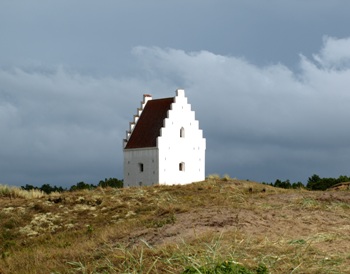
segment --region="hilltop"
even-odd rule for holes
[[[32,192],[32,195],[0,193],[0,273],[181,273],[188,269],[196,270],[210,269],[218,264],[227,262],[241,266],[249,273],[262,273],[265,268],[272,273],[350,273],[350,200],[349,191],[308,191],[303,189],[291,190],[281,189],[253,182],[225,178],[221,179],[217,178],[182,186],[160,186],[118,189],[112,188],[99,188],[92,190],[46,194]]]

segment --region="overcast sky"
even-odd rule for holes
[[[177,88],[184,88],[207,141],[206,162],[206,174],[216,173],[249,180],[273,182],[277,179],[306,182],[314,172],[322,177],[336,177],[350,174],[350,15],[350,1],[346,0],[176,0],[134,0],[90,0],[34,0],[30,1],[2,0],[0,7],[0,183],[9,185],[42,184],[69,186],[81,181],[96,184],[102,179],[112,177],[123,179],[122,141],[144,93],[152,94],[154,98],[173,97]]]

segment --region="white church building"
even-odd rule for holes
[[[147,186],[155,184],[163,184],[167,185],[178,184],[187,184],[205,179],[205,159],[206,141],[200,128],[199,130],[199,123],[195,118],[195,114],[187,100],[184,89],[177,89],[175,97],[156,99],[152,99],[151,95],[144,95],[143,100],[126,134],[126,138],[123,143],[124,161],[124,187],[139,186]]]

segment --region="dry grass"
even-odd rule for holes
[[[29,190],[31,191],[24,190],[20,188],[16,187],[10,187],[6,185],[1,185],[0,183],[0,197],[19,198],[30,199],[34,199],[43,197],[46,195],[43,191],[35,189]]]
[[[221,179],[214,176],[206,181],[184,186],[161,186],[121,189],[98,189],[91,191],[56,193],[37,197],[1,194],[0,203],[0,273],[180,273],[188,266],[199,267],[205,265],[210,266],[222,261],[229,261],[241,264],[252,270],[259,265],[264,264],[271,273],[350,273],[350,221],[350,199],[347,192],[310,192],[303,190],[285,190],[250,182],[232,179],[227,176]]]

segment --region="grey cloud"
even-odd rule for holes
[[[240,58],[216,55],[207,51],[188,53],[181,50],[152,48],[137,48],[136,53],[146,57],[148,68],[158,77],[176,79],[185,86],[208,140],[208,171],[213,172],[227,163],[226,168],[232,168],[234,175],[248,177],[250,173],[255,180],[272,180],[282,169],[287,179],[304,180],[313,172],[328,173],[324,176],[337,176],[336,172],[349,173],[349,168],[341,160],[348,159],[350,130],[346,125],[350,112],[348,108],[350,97],[348,90],[350,75],[349,66],[345,66],[348,55],[344,46],[345,39],[334,39],[330,42],[326,39],[317,59],[318,64],[302,56],[300,60],[300,72],[294,72],[282,64],[259,67]],[[333,62],[334,66],[325,68],[317,65],[321,62],[326,63]],[[258,173],[249,172],[249,165],[251,169],[262,170]],[[229,169],[222,168],[222,172],[230,173]],[[303,172],[292,172],[299,169]]]
[[[271,181],[277,178],[304,181],[314,173],[327,176],[349,175],[350,130],[347,126],[350,96],[348,90],[350,80],[350,68],[345,61],[348,57],[342,45],[346,39],[332,39],[331,43],[326,39],[319,53],[315,54],[317,60],[301,56],[299,62],[300,69],[296,72],[280,63],[259,67],[242,58],[215,54],[208,51],[187,51],[168,48],[148,47],[135,47],[132,52],[136,61],[132,75],[128,77],[100,77],[82,74],[63,67],[48,71],[16,69],[0,70],[0,129],[1,133],[0,162],[0,182],[23,185],[27,183],[38,184],[46,183],[70,185],[82,180],[93,184],[106,177],[122,177],[122,139],[144,93],[151,93],[155,98],[173,96],[176,88],[184,88],[207,139],[207,173],[227,173],[238,178],[262,181]],[[319,66],[321,62],[327,63],[332,62],[335,66]]]
[[[330,68],[331,69],[335,69],[339,68],[340,69],[344,68],[349,67],[350,63],[350,54],[349,50],[350,46],[350,38],[337,39],[337,38],[325,36],[323,40],[325,46],[321,50],[319,54],[314,54],[313,57],[322,67],[326,69]]]
[[[73,184],[80,179],[95,183],[104,176],[109,177],[120,177],[120,168],[117,164],[120,160],[120,151],[123,137],[129,117],[136,106],[130,102],[139,100],[138,93],[140,86],[136,80],[118,80],[110,78],[95,78],[68,72],[60,68],[51,74],[44,74],[36,72],[28,72],[18,69],[10,71],[0,70],[1,89],[0,93],[1,101],[0,105],[1,121],[0,127],[1,139],[0,158],[5,162],[1,165],[2,183],[23,184],[28,183],[39,184],[44,182],[59,184]]]

